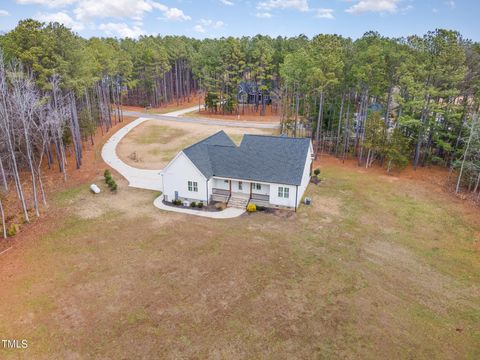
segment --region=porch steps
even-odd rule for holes
[[[242,209],[245,209],[249,201],[249,198],[245,197],[246,198],[240,197],[231,197],[229,201],[227,206],[230,207]]]

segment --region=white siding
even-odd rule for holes
[[[296,186],[292,185],[272,184],[270,184],[270,203],[274,205],[276,205],[290,207],[294,208],[295,206]],[[289,188],[289,197],[287,198],[279,197],[278,194],[278,188],[280,187]]]
[[[207,197],[207,203],[209,203],[212,193],[212,188],[214,187],[213,184],[213,179],[211,179],[207,181],[208,192]]]
[[[310,171],[311,167],[313,151],[312,145],[310,144],[309,152],[308,152],[304,170],[301,184],[298,188],[298,193],[297,206],[299,205],[302,200],[303,197],[310,180]]]
[[[163,190],[164,198],[167,197],[168,201],[172,201],[175,197],[175,191],[178,191],[178,198],[194,201],[202,201],[207,202],[207,183],[206,179],[203,175],[192,163],[183,152],[180,152],[165,169],[163,173]],[[188,191],[188,181],[198,182],[198,192]]]
[[[253,194],[270,195],[270,185],[264,183],[260,183],[261,185],[261,189],[259,190],[255,188],[255,182],[253,185],[252,192]]]
[[[232,180],[232,193],[238,193],[250,195],[250,182],[244,181],[240,181]],[[239,183],[241,182],[242,184],[242,188],[240,191],[239,187]]]
[[[209,181],[212,182],[212,187],[215,188],[225,190],[229,190],[229,183],[227,179],[225,183],[225,180],[223,179],[215,179],[215,178]]]

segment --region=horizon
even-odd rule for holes
[[[474,41],[480,41],[475,16],[480,9],[480,4],[474,1],[414,0],[348,0],[329,1],[307,0],[210,0],[194,2],[190,0],[168,0],[159,2],[151,0],[119,0],[113,5],[105,0],[8,0],[0,5],[0,32],[5,33],[15,28],[19,21],[30,18],[44,22],[58,22],[70,28],[79,35],[85,38],[97,37],[136,38],[143,36],[185,36],[198,39],[263,35],[289,37],[304,35],[310,38],[318,34],[335,34],[348,38],[357,39],[370,30],[391,38],[399,38],[414,35],[423,35],[429,31],[441,28],[458,31],[464,38]]]

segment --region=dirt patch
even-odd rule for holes
[[[245,133],[254,134],[272,134],[272,130],[227,127],[179,122],[150,120],[143,123],[138,126],[131,131],[122,139],[117,147],[117,154],[124,162],[132,166],[144,169],[163,169],[168,163],[179,151],[188,146],[223,129],[238,145]]]
[[[336,198],[332,197],[322,196],[316,196],[312,199],[313,201],[312,205],[315,211],[326,215],[335,216],[339,216],[340,214],[341,205],[342,205],[340,200]]]
[[[205,110],[192,112],[184,115],[184,116],[189,117],[200,117],[212,119],[240,121],[268,122],[278,123],[280,120],[280,115],[275,113],[271,111],[270,107],[268,107],[265,115],[260,115],[260,111],[246,111],[242,113],[242,111],[238,114],[222,114],[221,112],[217,113],[212,113]]]
[[[203,101],[203,95],[193,96],[188,99],[190,100],[186,99],[178,103],[176,101],[160,106],[162,107],[149,108],[138,106],[122,106],[123,110],[128,111],[133,111],[144,112],[154,114],[162,114],[179,110],[192,107],[198,105],[199,101]]]

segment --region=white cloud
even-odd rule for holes
[[[388,12],[392,13],[397,12],[398,8],[398,4],[400,0],[361,0],[346,10],[346,12],[357,14],[361,13],[370,12]]]
[[[174,21],[182,21],[191,20],[191,17],[184,14],[183,11],[177,8],[170,8],[164,12],[164,15],[166,19]]]
[[[72,4],[78,1],[79,0],[16,0],[17,3],[23,5],[30,4],[46,6],[50,8],[54,8],[61,7]]]
[[[258,12],[254,15],[258,18],[265,18],[267,19],[272,18],[272,14],[268,12]]]
[[[456,2],[453,0],[447,0],[449,1],[445,1],[445,4],[452,9],[454,9],[456,6]]]
[[[318,8],[320,9],[316,9],[316,13],[315,17],[320,18],[330,19],[334,19],[334,15],[333,14],[334,10],[333,9],[323,8]]]
[[[266,0],[264,1],[260,1],[257,6],[257,9],[263,10],[267,10],[267,11],[275,9],[290,9],[305,12],[309,10],[308,0]]]
[[[0,9],[0,16],[10,16],[10,13],[8,11]]]
[[[84,29],[84,25],[81,23],[76,21],[70,17],[67,13],[63,12],[59,12],[55,13],[40,13],[35,16],[37,20],[48,23],[51,22],[57,22],[64,25],[69,28],[75,31],[80,31]]]
[[[190,20],[190,17],[185,15],[182,10],[175,8],[170,8],[165,5],[152,0],[15,0],[20,4],[32,4],[56,8],[74,4],[76,14],[79,19],[98,17],[103,18],[109,17],[122,18],[141,18],[145,12],[150,12],[153,10],[158,10],[165,14],[165,18],[173,20]]]
[[[197,22],[199,23],[193,27],[193,31],[200,33],[205,33],[209,31],[207,30],[214,29],[219,29],[224,27],[225,23],[222,21],[215,21],[208,19],[201,19]]]
[[[234,5],[234,2],[229,0],[219,0],[222,4],[230,6]]]
[[[223,21],[215,21],[208,19],[200,19],[199,22],[203,27],[210,27],[216,29],[223,27],[225,25]]]
[[[116,36],[118,35],[123,38],[127,37],[132,38],[137,38],[140,36],[145,34],[145,31],[140,28],[140,27],[135,25],[131,27],[124,23],[107,23],[99,25],[99,29],[105,32],[109,36]]]
[[[79,2],[74,11],[78,20],[83,20],[97,17],[102,18],[110,17],[117,18],[128,18],[141,19],[145,12],[151,12],[154,7],[151,2],[144,0],[84,0]]]
[[[195,32],[202,33],[206,33],[206,29],[201,25],[197,24],[198,25],[195,25],[193,29],[194,29]]]

